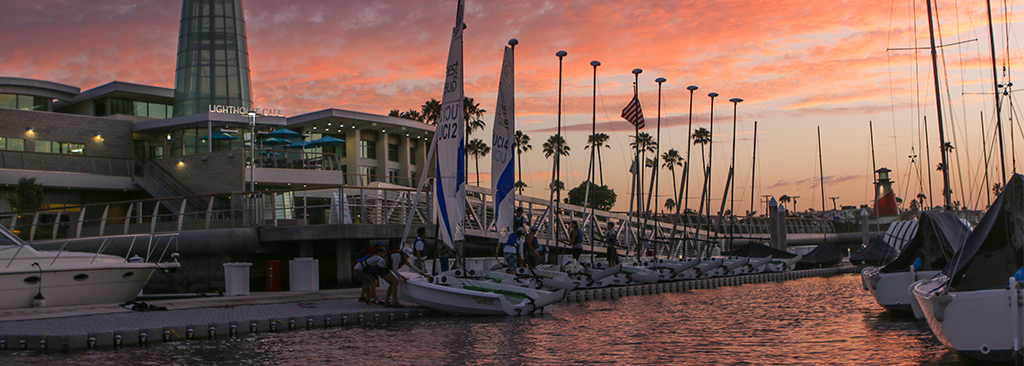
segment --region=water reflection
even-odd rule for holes
[[[364,365],[591,364],[641,365],[716,364],[869,364],[874,365],[963,364],[968,361],[945,348],[933,337],[925,323],[884,313],[861,287],[857,276],[850,275],[689,292],[557,305],[554,314],[537,317],[497,318],[467,318],[445,317],[398,322],[393,324],[270,334],[218,342],[189,342],[112,351],[77,352],[69,355],[22,352],[3,355],[5,364],[43,365],[140,364],[193,364],[288,365],[325,364]]]

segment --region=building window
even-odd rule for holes
[[[360,167],[360,173],[362,176],[362,184],[368,184],[377,181],[377,172],[376,168],[370,167]]]
[[[120,98],[102,98],[94,101],[94,116],[101,116],[114,115],[118,114],[163,119],[173,115],[173,107],[170,105],[137,101],[133,101]],[[106,108],[109,101],[109,110]]]
[[[377,159],[376,148],[376,141],[364,140],[360,140],[359,144],[360,152],[359,156],[362,158],[371,159]]]
[[[48,98],[27,95],[11,94],[0,94],[0,108],[13,109],[29,110],[44,111],[48,110]]]
[[[417,147],[415,146],[410,146],[409,151],[409,163],[412,165],[416,165],[417,157]]]
[[[41,153],[69,154],[78,155],[84,154],[85,144],[42,140],[36,140],[36,147],[35,151]]]
[[[7,150],[24,151],[24,139],[20,138],[10,138],[0,137],[0,150]]]
[[[394,169],[390,169],[389,171],[388,169],[388,183],[397,184],[399,184],[398,180],[399,178],[399,171]]]
[[[388,143],[388,160],[394,162],[398,162],[399,160],[399,145],[397,144],[392,143]]]

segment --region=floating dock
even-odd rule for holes
[[[66,307],[0,310],[0,350],[68,351],[86,349],[115,349],[189,340],[211,340],[303,329],[330,328],[377,324],[439,314],[425,307],[387,308],[357,302],[360,288],[309,292],[277,292],[255,293],[243,296],[224,296],[152,301],[148,305],[166,307],[167,311],[157,310],[134,311],[113,304]],[[565,301],[575,302],[690,291],[728,286],[792,280],[809,277],[822,277],[859,272],[859,268],[846,266],[779,273],[768,273],[572,291],[567,294]]]

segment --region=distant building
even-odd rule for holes
[[[78,87],[40,80],[0,76],[0,193],[10,192],[21,177],[34,177],[45,187],[46,203],[51,207],[136,199],[246,191],[253,180],[259,190],[301,186],[311,187],[342,184],[363,185],[379,181],[411,187],[411,177],[424,168],[425,155],[435,127],[418,121],[338,109],[329,109],[288,117],[280,110],[253,106],[245,32],[241,1],[183,0],[175,89],[115,81],[82,92]],[[337,139],[323,145],[304,146],[325,136]],[[269,133],[285,128],[298,134],[281,136]],[[5,200],[0,201],[0,212],[11,211]],[[256,149],[256,159],[250,159],[250,148]],[[253,161],[256,167],[250,172],[248,162]],[[255,135],[249,125],[255,123]]]

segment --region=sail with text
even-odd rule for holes
[[[514,172],[515,158],[513,142],[515,130],[514,65],[514,50],[506,45],[504,49],[504,54],[498,92],[492,140],[492,187],[494,198],[495,229],[498,235],[499,242],[505,243],[512,230],[514,222],[514,188],[515,176]]]
[[[466,197],[466,170],[463,74],[463,28],[464,0],[459,0],[456,20],[452,35],[446,73],[441,110],[436,132],[437,154],[436,168],[437,180],[435,187],[435,206],[438,212],[439,234],[442,241],[453,246],[464,239],[464,225]]]

